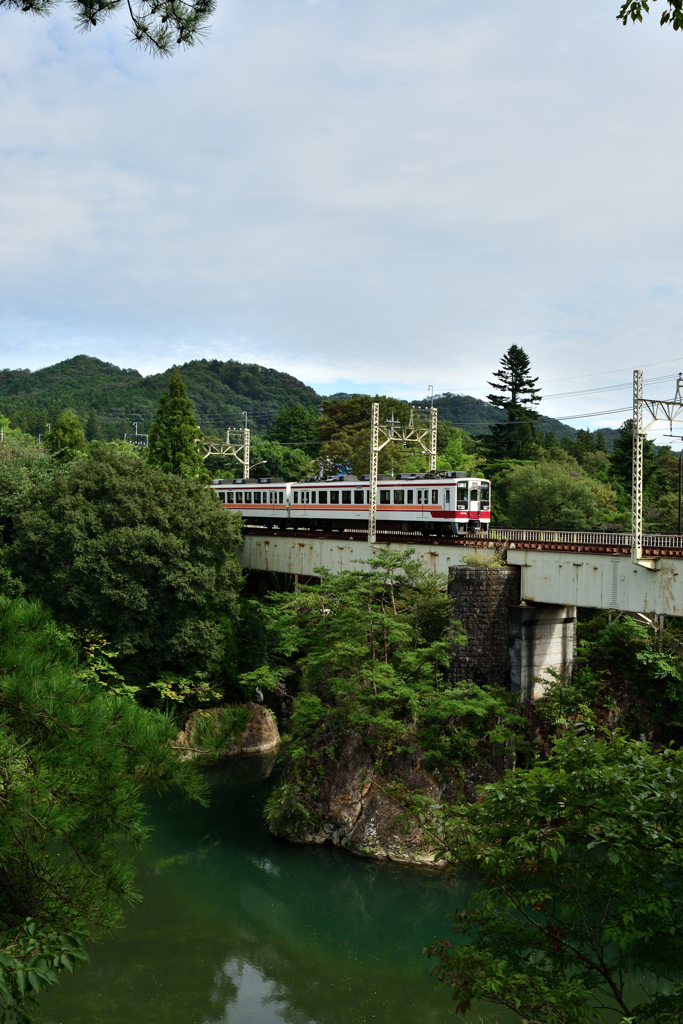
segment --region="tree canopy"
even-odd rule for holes
[[[204,478],[205,474],[201,444],[202,435],[196,421],[193,405],[187,394],[187,389],[179,373],[176,369],[171,376],[166,390],[162,393],[156,417],[150,429],[149,461],[166,472],[191,478]]]
[[[475,1000],[486,1000],[509,1009],[529,1024],[592,1024],[617,1019],[660,1024],[679,1019],[683,1009],[683,942],[680,923],[683,906],[683,751],[667,748],[653,753],[647,743],[616,735],[601,739],[570,734],[556,741],[550,760],[526,771],[507,772],[500,782],[484,787],[482,802],[433,810],[432,827],[442,844],[442,854],[478,876],[480,885],[464,909],[454,913],[453,937],[434,944],[428,952],[439,960],[433,974],[452,989],[458,1012],[466,1012]]]
[[[78,417],[71,410],[64,410],[56,420],[50,432],[47,433],[44,439],[44,443],[47,450],[57,457],[68,459],[73,457],[84,450],[86,445],[86,438],[83,426]]]
[[[7,1023],[28,1021],[25,1004],[35,1000],[39,991],[56,980],[57,972],[83,959],[83,937],[119,922],[122,902],[135,899],[132,867],[121,858],[121,845],[140,846],[148,837],[142,795],[146,789],[179,788],[185,795],[204,801],[205,785],[187,762],[182,762],[170,745],[178,730],[162,713],[143,709],[132,699],[109,694],[96,677],[89,680],[77,671],[77,653],[42,603],[0,596],[0,1014]]]
[[[75,14],[76,25],[82,31],[89,31],[121,11],[129,16],[129,29],[133,43],[156,56],[169,56],[181,49],[191,47],[207,33],[208,22],[216,7],[216,0],[196,0],[192,3],[182,0],[135,0],[124,5],[123,0],[73,0],[71,6]],[[51,15],[60,0],[0,0],[0,7],[35,16],[43,17]]]
[[[221,656],[225,633],[216,616],[218,610],[230,612],[242,575],[234,553],[240,534],[237,518],[225,513],[210,491],[183,477],[165,473],[134,453],[120,452],[100,444],[86,458],[70,463],[65,471],[51,476],[31,489],[30,502],[13,515],[13,543],[3,550],[3,561],[36,594],[41,596],[66,622],[105,634],[119,653],[118,665],[131,682],[143,684],[170,670],[189,673],[206,669]]]

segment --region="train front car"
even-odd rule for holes
[[[401,520],[407,527],[427,535],[466,535],[488,533],[490,526],[491,504],[490,481],[471,477],[460,471],[438,471],[433,474],[399,474],[396,480],[384,482],[381,477],[378,486],[377,523],[380,531],[383,522],[397,524]]]
[[[490,528],[491,512],[491,490],[490,481],[484,479],[468,477],[464,479],[458,479],[455,485],[455,520],[453,524],[453,533],[457,535],[464,535],[470,533],[488,533]]]

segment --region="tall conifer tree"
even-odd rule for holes
[[[150,462],[167,472],[186,477],[195,477],[202,479],[206,476],[200,443],[204,437],[196,421],[193,405],[188,396],[186,387],[177,369],[170,376],[167,389],[161,396],[155,420],[150,429]]]
[[[495,391],[486,398],[491,404],[506,412],[507,423],[496,424],[491,430],[489,445],[491,455],[498,457],[527,458],[535,454],[537,447],[537,433],[533,421],[539,418],[533,406],[540,402],[540,388],[535,387],[539,378],[532,377],[529,357],[522,347],[513,344],[502,357],[500,369],[494,372],[494,381],[488,383]]]

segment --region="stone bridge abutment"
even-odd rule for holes
[[[540,680],[549,669],[567,675],[572,667],[576,633],[576,608],[572,606],[521,602],[521,570],[519,566],[458,565],[449,570],[450,613],[453,632],[452,655],[452,673],[455,680],[469,679],[481,685],[507,685],[527,702],[542,695],[543,685]],[[457,635],[462,631],[466,643],[457,643]]]

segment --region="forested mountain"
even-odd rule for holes
[[[90,356],[80,355],[38,371],[20,370],[0,370],[0,410],[11,419],[13,425],[32,433],[44,432],[46,423],[53,422],[62,410],[69,408],[76,412],[86,425],[89,437],[115,438],[132,429],[133,422],[138,421],[140,433],[146,431],[154,417],[161,393],[167,385],[173,368],[144,378],[136,369],[124,369]],[[285,404],[296,404],[317,407],[321,401],[316,392],[291,375],[255,364],[201,359],[182,364],[179,369],[195,408],[198,421],[205,433],[223,433],[226,427],[243,425],[243,411],[249,412],[250,424],[257,428],[267,428]]]
[[[43,433],[66,407],[76,412],[85,425],[88,438],[113,439],[133,430],[133,423],[137,421],[139,433],[146,432],[153,420],[161,393],[167,385],[173,368],[144,378],[136,369],[118,367],[88,355],[79,355],[38,371],[0,369],[0,412],[10,417],[13,425],[33,434]],[[197,419],[205,434],[221,435],[227,427],[243,425],[243,411],[249,412],[249,424],[258,431],[268,429],[284,405],[300,405],[317,409],[323,399],[314,390],[290,374],[256,364],[203,359],[186,362],[179,369],[195,408]],[[465,429],[470,435],[486,433],[490,425],[505,420],[505,413],[486,402],[473,397],[446,392],[436,397],[440,420]],[[544,418],[539,427],[554,432],[559,439],[576,437],[576,430],[558,421]],[[604,432],[609,451],[612,430]]]
[[[439,408],[439,419],[461,428],[474,435],[486,433],[490,425],[505,421],[506,416],[503,411],[480,399],[465,395],[445,392],[435,397],[434,404]],[[575,439],[578,430],[555,419],[543,416],[537,425],[540,430],[553,432],[559,440],[564,438]],[[612,428],[602,428],[601,432],[605,440],[607,451],[611,450],[618,431]]]

